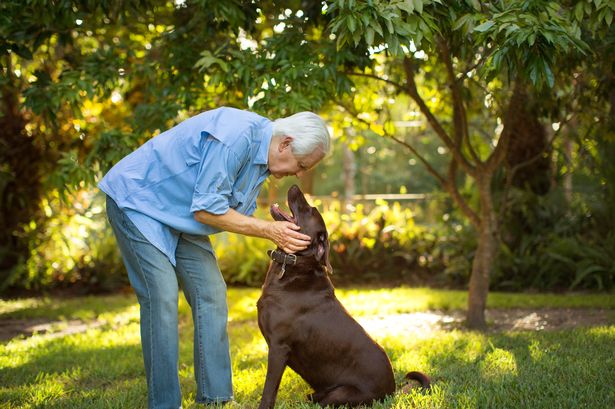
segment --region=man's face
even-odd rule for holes
[[[283,137],[277,146],[273,146],[274,151],[269,160],[269,170],[275,178],[280,178],[293,175],[299,177],[316,165],[325,155],[321,149],[317,149],[308,155],[301,157],[296,157],[292,152],[290,144],[293,138],[287,137]]]

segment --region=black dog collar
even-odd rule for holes
[[[281,265],[281,271],[277,275],[279,280],[284,276],[287,265],[308,264],[315,268],[315,266],[317,263],[313,256],[300,256],[293,254],[285,253],[284,251],[276,249],[277,250],[268,250],[267,253],[272,260],[277,263]],[[329,273],[325,268],[324,273],[325,274]]]
[[[278,279],[280,279],[284,276],[285,272],[286,265],[296,265],[298,258],[295,254],[289,254],[277,249],[275,250],[268,250],[268,254],[272,260],[282,265],[281,271],[278,275]]]
[[[297,262],[297,256],[294,254],[289,254],[284,252],[280,250],[268,250],[268,254],[272,260],[277,262],[283,265],[283,266],[288,265],[295,265]]]

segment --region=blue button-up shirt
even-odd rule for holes
[[[99,188],[112,198],[147,239],[167,256],[172,264],[176,265],[175,254],[180,234],[184,234],[190,240],[211,251],[208,235],[218,232],[217,228],[195,221],[194,212],[201,210],[214,214],[224,214],[231,208],[245,215],[251,215],[256,208],[256,200],[261,187],[268,174],[268,153],[272,135],[272,122],[268,119],[247,111],[224,107],[202,113],[186,120],[169,130],[151,139],[119,162],[100,180]]]

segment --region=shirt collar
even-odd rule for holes
[[[273,130],[273,126],[271,121],[268,121],[264,126],[259,129],[260,137],[260,144],[257,152],[255,157],[253,161],[254,164],[263,165],[268,165],[268,157],[269,149],[272,138]]]

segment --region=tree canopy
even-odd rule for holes
[[[613,82],[614,0],[565,1],[523,0],[486,2],[430,0],[239,1],[85,0],[7,0],[0,3],[0,93],[3,99],[0,120],[0,197],[2,205],[0,248],[4,256],[0,268],[7,272],[29,256],[23,233],[24,225],[45,224],[39,202],[48,190],[75,191],[90,185],[118,160],[141,143],[196,112],[222,105],[242,107],[273,117],[305,110],[319,111],[333,123],[337,135],[351,146],[361,139],[382,136],[390,138],[427,169],[476,229],[479,240],[470,282],[470,323],[482,327],[489,277],[499,250],[500,211],[506,208],[506,186],[532,184],[536,190],[548,190],[549,156],[557,136],[586,129],[585,138],[603,137],[613,131],[615,98]],[[415,132],[401,132],[400,124],[419,120],[417,130],[439,137],[443,157],[429,155],[417,141]],[[559,125],[554,135],[547,127],[554,123]],[[474,194],[467,193],[468,184],[474,185]],[[543,179],[532,176],[542,171]]]

